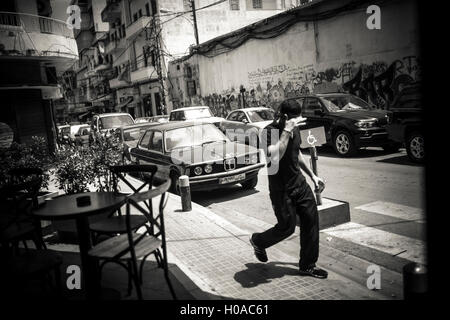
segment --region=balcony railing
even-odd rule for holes
[[[129,39],[135,37],[135,35],[143,29],[145,28],[149,28],[151,24],[151,20],[154,18],[150,16],[143,16],[138,19],[129,25],[127,27],[126,32],[126,36],[127,40],[131,40]]]
[[[131,75],[130,73],[131,82],[135,83],[138,82],[142,82],[148,80],[153,80],[158,79],[158,74],[155,67],[148,63],[146,65],[144,61],[141,61],[137,63],[135,62],[131,64]]]
[[[24,31],[28,33],[43,33],[63,36],[68,37],[73,39],[74,37],[73,30],[68,28],[66,22],[58,20],[52,18],[44,17],[39,16],[30,14],[22,13],[0,12],[0,29],[5,27],[10,28],[23,28]]]

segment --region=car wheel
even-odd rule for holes
[[[346,157],[349,156],[354,155],[356,152],[356,148],[353,137],[352,137],[350,133],[346,131],[338,131],[335,135],[333,141],[333,147],[338,155]]]
[[[389,153],[393,153],[398,152],[401,146],[401,144],[399,143],[393,143],[383,146],[383,150]]]
[[[179,180],[180,175],[176,172],[172,172],[170,175],[171,182],[170,191],[172,193],[178,195],[180,195]]]
[[[243,189],[247,190],[254,189],[256,186],[258,182],[258,178],[257,176],[249,180],[247,180],[241,183]]]
[[[419,132],[413,132],[413,133],[409,135],[406,141],[406,147],[407,153],[410,159],[414,162],[419,163],[423,163],[425,158],[424,139],[424,135]]]

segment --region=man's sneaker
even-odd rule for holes
[[[312,268],[304,269],[300,269],[299,271],[300,275],[309,276],[316,277],[314,278],[326,279],[328,275],[328,272],[322,269],[315,267],[310,267]]]
[[[250,242],[254,249],[254,252],[257,259],[262,262],[267,262],[268,260],[267,253],[266,255],[266,250],[263,248],[261,248],[254,244],[254,243],[251,236],[250,238]]]

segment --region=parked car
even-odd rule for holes
[[[108,136],[106,135],[114,134],[115,129],[119,128],[123,126],[134,124],[135,122],[133,118],[130,114],[126,113],[104,113],[102,114],[98,114],[93,116],[91,123],[91,142],[95,142],[99,135],[103,135]]]
[[[69,136],[70,132],[70,125],[66,124],[68,125],[61,125],[57,126],[57,137],[58,143],[68,143]]]
[[[159,123],[164,123],[169,121],[169,116],[167,115],[158,115],[160,116],[146,117],[140,117],[135,119],[135,123],[144,123],[148,122]]]
[[[425,160],[425,143],[424,132],[423,111],[419,85],[417,84],[405,88],[401,91],[393,103],[388,112],[388,121],[387,130],[390,138],[393,140],[404,144],[408,155],[411,160],[418,163],[423,163]]]
[[[148,129],[141,138],[136,148],[131,149],[130,153],[132,161],[141,164],[151,164],[159,166],[155,179],[166,179],[170,177],[172,184],[171,191],[178,194],[178,178],[182,175],[189,176],[191,190],[209,190],[229,185],[240,183],[244,189],[250,189],[255,187],[258,181],[258,171],[265,165],[261,162],[258,149],[235,142],[231,142],[217,127],[209,123],[199,123],[195,121],[181,121],[155,125]]]
[[[89,125],[87,124],[76,124],[70,126],[69,141],[70,144],[75,144],[76,142],[76,135],[79,131],[80,129],[85,128],[89,128]]]
[[[303,130],[310,128],[324,126],[327,142],[331,145],[339,156],[350,156],[355,154],[361,147],[383,147],[386,151],[396,152],[402,145],[390,139],[386,130],[387,118],[387,111],[374,109],[365,101],[347,93],[330,93],[326,94],[307,95],[295,98],[302,106],[302,114],[307,120]]]
[[[220,124],[225,119],[221,117],[215,117],[208,106],[194,106],[192,107],[188,107],[176,109],[171,111],[169,121],[183,121],[192,120],[199,121],[203,123],[213,123],[216,127],[220,128]]]
[[[130,153],[129,153],[132,148],[136,147],[139,140],[144,132],[149,128],[159,124],[155,122],[153,123],[146,122],[148,123],[140,123],[124,126],[116,129],[115,133],[117,134],[119,141],[123,143],[123,163],[129,163],[131,159],[130,158]]]
[[[252,145],[258,147],[257,142],[259,131],[268,125],[273,122],[275,111],[270,108],[257,107],[253,108],[238,109],[229,113],[226,118],[221,124],[221,129],[227,136],[230,140]],[[252,136],[256,138],[252,141]]]
[[[87,126],[83,126],[79,127],[78,131],[75,135],[74,142],[75,145],[84,146],[88,146],[90,143],[90,129],[89,125],[85,125]]]

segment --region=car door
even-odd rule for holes
[[[330,141],[330,132],[332,121],[328,114],[329,112],[317,97],[306,97],[304,101],[302,111],[302,115],[307,118],[306,125],[300,129],[305,129],[318,127],[323,126],[327,137],[327,141]]]
[[[164,151],[163,134],[161,131],[154,131],[150,130],[145,133],[150,135],[144,139],[143,144],[140,144],[138,148],[142,150],[141,155],[139,159],[139,164],[149,164],[156,165],[158,169],[155,175],[155,179],[161,180],[169,177],[170,169],[170,157],[166,156]],[[148,137],[148,143],[146,147],[145,144],[147,140]]]
[[[232,116],[232,122],[231,122],[229,127],[232,131],[231,130],[232,134],[229,138],[233,141],[237,141],[243,143],[245,143],[246,139],[246,130],[250,127],[248,126],[249,120],[245,112],[241,111],[235,111],[233,115]]]

